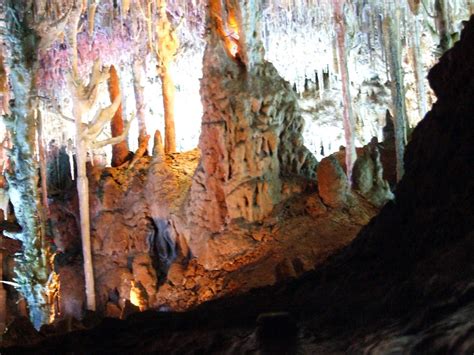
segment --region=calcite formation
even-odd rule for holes
[[[202,153],[202,158],[195,174],[187,210],[189,218],[194,224],[212,233],[219,233],[232,221],[258,222],[268,216],[277,204],[285,198],[282,188],[285,177],[293,175],[303,176],[309,179],[315,179],[316,160],[303,145],[302,131],[304,122],[297,104],[297,97],[288,83],[281,78],[271,63],[265,62],[259,55],[261,48],[258,43],[253,43],[241,47],[254,54],[245,56],[254,58],[252,63],[245,62],[239,54],[234,58],[228,55],[221,40],[214,33],[210,40],[204,56],[203,77],[201,84],[201,94],[204,111],[199,147]]]
[[[325,204],[316,191],[314,181],[306,177],[281,174],[281,201],[266,218],[250,223],[241,218],[228,224],[221,233],[210,234],[208,229],[200,228],[187,218],[186,209],[193,197],[192,186],[200,156],[198,150],[164,156],[158,152],[152,157],[143,157],[132,167],[110,168],[96,167],[90,168],[92,241],[97,290],[98,310],[109,316],[123,317],[135,309],[129,303],[133,301],[141,309],[154,308],[183,310],[208,300],[244,291],[300,275],[323,261],[335,250],[347,244],[375,213],[376,209],[357,195],[352,197],[349,203],[336,208]],[[78,317],[84,301],[79,293],[82,276],[80,260],[71,259],[78,242],[69,237],[58,236],[57,240],[62,247],[55,262],[60,281],[61,317]],[[55,212],[54,229],[59,231],[77,230],[77,214],[74,199],[68,204],[60,200],[51,205]],[[192,242],[199,239],[203,241],[200,246]]]
[[[384,177],[384,167],[381,160],[380,150],[385,150],[385,154],[394,154],[393,147],[389,144],[383,143],[379,144],[375,138],[371,143],[361,148],[357,148],[357,158],[355,163],[351,182],[349,183],[346,173],[346,168],[344,159],[345,151],[343,148],[338,152],[331,155],[321,160],[317,170],[318,180],[318,190],[321,198],[326,205],[335,208],[343,208],[354,203],[354,193],[358,194],[378,208],[383,207],[383,205],[394,198],[393,194],[387,181]],[[389,170],[388,175],[394,175],[394,168],[387,165],[385,170]]]
[[[90,185],[92,240],[98,309],[109,316],[122,317],[134,309],[130,302],[141,309],[156,308],[181,310],[220,296],[240,292],[300,275],[324,260],[331,252],[347,244],[377,210],[358,195],[351,196],[343,167],[339,165],[338,176],[321,174],[324,183],[316,192],[316,177],[317,161],[304,145],[302,136],[303,122],[296,95],[289,84],[281,78],[272,64],[264,60],[262,48],[254,27],[256,22],[242,20],[256,15],[239,16],[240,38],[235,56],[229,53],[218,33],[211,31],[204,57],[201,94],[204,111],[199,151],[164,155],[159,134],[155,135],[155,147],[152,157],[144,157],[118,168],[90,167],[88,177]],[[62,265],[58,269],[63,290],[71,293],[67,286],[73,278],[74,265]],[[333,197],[341,201],[335,205],[325,197],[324,188],[339,182],[345,185]],[[77,304],[63,304],[64,312],[77,317]],[[74,243],[64,238],[62,252],[67,255]],[[62,232],[66,229],[59,218],[55,218],[55,229]],[[371,165],[369,180],[374,176],[376,162]],[[368,181],[364,186],[371,190],[373,186]],[[246,2],[239,9],[246,12]],[[69,216],[66,223],[75,224]],[[365,161],[373,160],[370,153]],[[366,164],[359,169],[364,172]]]

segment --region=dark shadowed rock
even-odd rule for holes
[[[3,336],[2,346],[10,346],[18,344],[24,345],[31,345],[37,343],[45,337],[39,333],[34,327],[30,320],[25,317],[18,317],[11,322],[7,327],[7,331]]]

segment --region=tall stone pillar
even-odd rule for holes
[[[212,0],[209,9],[209,27],[210,33],[203,61],[203,75],[200,92],[203,106],[202,128],[199,144],[202,154],[200,163],[194,176],[187,211],[188,219],[194,225],[190,242],[193,254],[199,256],[199,249],[210,238],[216,238],[230,223],[258,223],[271,214],[275,206],[285,198],[284,181],[296,175],[311,179],[315,178],[316,160],[303,144],[302,133],[304,122],[297,104],[297,97],[289,83],[282,78],[271,63],[265,61],[263,46],[260,38],[258,2],[246,0]]]

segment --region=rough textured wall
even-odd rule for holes
[[[317,170],[319,194],[325,205],[337,208],[343,208],[349,205],[353,205],[355,200],[355,194],[358,194],[375,206],[381,208],[390,200],[394,198],[393,194],[387,181],[384,177],[384,171],[390,170],[391,166],[383,165],[381,159],[381,151],[394,157],[394,150],[390,143],[391,142],[377,143],[375,138],[371,143],[361,148],[356,149],[357,155],[352,176],[351,189],[349,189],[349,182],[346,174],[345,155],[345,149],[341,147],[340,151],[322,159]]]
[[[222,42],[215,33],[211,37],[204,56],[203,77],[201,84],[201,94],[204,111],[200,141],[199,145],[202,152],[202,159],[195,175],[190,197],[188,215],[199,226],[216,233],[232,220],[242,219],[248,222],[258,221],[269,215],[273,209],[284,197],[282,191],[282,179],[284,175],[296,174],[315,179],[316,160],[303,145],[302,131],[304,122],[300,114],[296,96],[287,82],[282,79],[271,64],[263,61],[255,62],[256,56],[251,56],[254,60],[251,66],[241,61],[239,55],[233,59],[226,53]]]
[[[189,252],[185,243],[177,231],[184,222],[176,220],[191,183],[191,177],[196,167],[200,154],[195,150],[166,157],[158,154],[153,157],[140,158],[132,168],[127,167],[115,168],[89,167],[92,248],[96,281],[96,291],[99,310],[110,316],[119,317],[126,311],[133,292],[137,292],[137,297],[145,308],[156,306],[156,296],[159,280],[164,281],[172,262],[178,257],[185,258]],[[71,316],[81,318],[84,296],[82,287],[83,283],[82,261],[78,253],[81,249],[78,228],[77,194],[71,193],[64,198],[55,198],[51,206],[52,223],[57,251],[55,267],[60,279],[60,305],[61,317]]]
[[[100,304],[112,306],[118,304],[123,311],[124,302],[130,298],[131,287],[138,286],[140,297],[147,307],[153,305],[159,276],[166,273],[170,264],[177,256],[178,243],[175,230],[170,219],[178,202],[179,180],[161,155],[151,158],[142,159],[133,169],[96,169],[91,175],[92,206],[91,213],[94,259]]]

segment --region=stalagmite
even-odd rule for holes
[[[128,167],[128,169],[130,169],[135,165],[138,160],[144,156],[148,149],[148,144],[150,137],[149,135],[148,135],[144,137],[139,146],[133,157]]]
[[[343,109],[343,118],[346,146],[345,155],[346,153],[346,173],[348,177],[349,185],[349,189],[351,184],[352,170],[355,162],[357,158],[355,148],[355,140],[354,136],[355,126],[354,115],[352,107],[352,102],[350,90],[350,81],[347,63],[346,42],[346,33],[343,12],[344,0],[336,0],[334,4],[334,15],[336,23],[337,47],[339,55],[339,65],[341,76],[344,108]]]
[[[164,158],[165,153],[163,145],[162,136],[160,131],[158,130],[156,130],[154,135],[153,150],[153,157],[157,158],[159,157]]]

